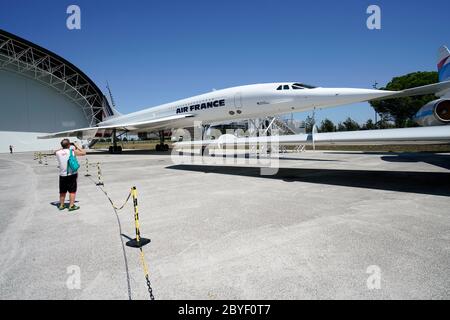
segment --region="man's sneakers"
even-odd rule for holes
[[[78,206],[74,205],[68,208],[70,209],[67,210],[72,211],[78,210],[81,208]]]
[[[72,206],[60,205],[59,204],[58,209],[61,211],[67,208],[68,208],[68,211],[73,211],[78,210],[81,208],[78,206],[74,205]]]

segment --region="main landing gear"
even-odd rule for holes
[[[158,151],[168,151],[169,149],[169,148],[168,144],[158,144],[155,146],[155,150]]]
[[[168,151],[169,149],[169,148],[168,144],[165,144],[164,141],[164,130],[160,130],[162,131],[159,131],[160,143],[155,146],[155,150],[158,151]]]
[[[122,147],[120,146],[110,146],[108,150],[110,152],[108,153],[114,154],[118,154],[122,153]]]
[[[113,145],[109,147],[109,153],[114,154],[118,154],[122,153],[122,146],[118,146],[117,143],[117,134],[116,136],[117,130],[115,129],[113,129],[112,138]]]

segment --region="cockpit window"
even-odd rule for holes
[[[293,89],[312,89],[317,88],[317,87],[305,84],[299,83],[295,83],[292,85]]]
[[[279,85],[277,89],[276,90],[288,90],[295,89],[293,90],[304,89],[311,89],[316,88],[316,87],[308,85],[297,83],[295,83],[291,85],[293,86],[287,85]]]

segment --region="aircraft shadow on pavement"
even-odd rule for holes
[[[382,160],[388,162],[411,163],[415,163],[422,162],[449,170],[450,170],[450,155],[424,153],[418,154],[410,154],[407,153],[403,154],[386,155],[381,157]]]
[[[261,176],[259,167],[248,167],[205,165],[173,165],[165,168],[179,170],[242,176],[263,178],[264,179],[277,179],[289,182],[300,182],[329,185],[393,191],[411,193],[426,194],[450,197],[450,172],[424,172],[402,171],[351,170],[329,169],[284,168],[280,168],[277,174],[269,176]]]
[[[304,158],[288,157],[284,157],[280,156],[279,159],[280,160],[290,160],[305,161],[322,162],[342,162],[342,160],[328,159],[324,159],[308,158]]]
[[[384,151],[326,151],[322,152],[325,154],[329,154],[334,155],[332,154],[341,155],[395,155],[399,154],[399,153]]]
[[[330,154],[353,155],[379,155],[383,161],[389,162],[410,163],[415,163],[422,162],[426,163],[446,169],[450,170],[450,155],[446,154],[437,154],[433,152],[406,153],[378,152],[374,151],[372,152],[323,152]]]

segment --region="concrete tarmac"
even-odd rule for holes
[[[105,193],[118,205],[122,204],[132,186],[137,186],[141,234],[153,241],[144,248],[155,299],[450,299],[450,154],[397,154],[320,151],[283,155],[276,161],[280,168],[275,175],[261,175],[260,165],[238,158],[231,164],[218,157],[208,157],[193,164],[174,161],[169,154],[144,151],[130,151],[118,156],[94,151],[88,155],[90,163],[100,162]],[[90,168],[91,177],[85,177],[84,158],[80,158],[78,204],[82,208],[76,212],[59,211],[54,204],[58,199],[58,174],[54,157],[49,157],[47,166],[33,160],[33,153],[0,154],[0,299],[149,299],[138,250],[124,245],[135,233],[131,201],[116,215],[104,193],[96,184],[96,166]]]

